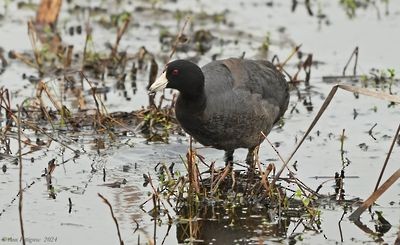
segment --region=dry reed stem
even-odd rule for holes
[[[96,88],[85,75],[82,70],[81,72],[80,70],[80,75],[84,78],[91,88],[92,94],[96,107],[96,118],[98,123],[103,129],[107,129],[107,127],[103,125],[103,123],[102,122],[104,117],[110,118],[108,115],[108,113],[106,107],[101,99],[97,97],[96,92]],[[101,112],[100,109],[100,104],[101,106]]]
[[[340,151],[342,166],[343,170],[346,165],[344,154],[345,154],[344,147],[344,142],[346,137],[345,134],[345,129],[342,129],[342,134],[340,136]]]
[[[74,46],[73,45],[69,45],[67,49],[67,53],[65,58],[64,56],[64,70],[65,70],[71,66],[72,60],[73,50]]]
[[[308,54],[308,55],[304,62],[300,62],[302,63],[298,65],[298,68],[294,75],[291,75],[282,68],[281,67],[281,72],[283,72],[289,77],[290,81],[290,82],[294,82],[299,81],[298,78],[299,75],[302,70],[305,72],[305,76],[304,81],[306,87],[308,87],[310,86],[309,81],[311,77],[312,56],[312,55],[313,54]],[[300,92],[297,87],[298,86],[294,86],[295,90],[296,88],[299,94]],[[289,58],[293,58],[291,57],[296,53],[292,53],[289,57]],[[297,52],[298,50],[299,49],[295,49],[294,52]],[[287,60],[285,60],[285,63],[289,61]],[[300,46],[296,47],[299,48],[300,48]]]
[[[210,167],[209,168],[211,173],[210,182],[210,190],[214,189],[213,188],[214,179],[215,167],[214,168],[215,162],[212,162]]]
[[[110,120],[112,122],[118,125],[126,130],[130,131],[134,133],[136,133],[138,131],[138,127],[134,128],[129,127],[128,125],[124,123],[119,121],[116,119],[112,117],[107,115],[106,118]]]
[[[268,176],[272,169],[272,164],[270,164],[266,167],[265,171],[262,171],[261,165],[260,165],[259,161],[257,161],[258,167],[260,171],[261,177],[261,183],[263,186],[266,192],[266,193],[270,194],[271,189],[270,188],[270,184],[267,179]]]
[[[14,113],[11,110],[11,108],[6,108],[8,107],[4,106],[0,103],[0,107],[5,109],[7,112],[7,119],[11,120],[12,119],[18,126],[18,117],[15,117]],[[4,127],[4,132],[0,132],[4,135],[1,136],[5,137],[7,133],[11,127],[12,126],[6,125],[6,127]],[[32,144],[31,144],[27,139],[24,143],[26,145],[33,146],[37,146]],[[19,134],[22,135],[26,138],[28,139],[28,137],[22,132]],[[24,155],[25,155],[29,153],[28,151],[27,153],[21,154]],[[11,134],[10,138],[14,138]],[[17,137],[17,141],[19,141],[18,139],[18,135]]]
[[[57,21],[59,13],[61,8],[62,2],[62,0],[41,0],[41,2],[38,9],[36,17],[36,22],[37,24],[41,24],[54,25]]]
[[[167,61],[164,67],[165,68],[166,66],[172,58],[176,51],[178,45],[183,35],[183,33],[187,25],[191,19],[191,17],[189,16],[187,16],[185,21],[180,31],[176,37],[174,44],[173,44],[171,52]],[[149,102],[150,106],[156,106],[154,102],[154,95],[150,95],[149,93]],[[161,107],[162,100],[164,97],[164,90],[160,101],[160,105]],[[173,105],[174,101],[173,99],[171,102],[171,106]],[[150,83],[152,81],[150,80],[149,80]],[[151,76],[151,74],[149,75]],[[149,78],[151,79],[151,77]],[[160,108],[159,106],[158,108]],[[139,54],[140,56],[140,53]],[[154,58],[153,59],[154,61]],[[150,84],[149,85],[150,87]]]
[[[96,108],[98,113],[102,115],[102,114],[106,114],[107,116],[108,112],[107,109],[103,102],[99,97],[98,99],[96,94],[93,95],[96,104]],[[79,72],[82,77],[84,77],[84,78],[91,88],[92,89],[96,88],[95,87],[81,70],[80,72]],[[102,109],[100,112],[100,104]],[[97,102],[100,101],[100,103]]]
[[[117,33],[116,41],[115,42],[114,47],[113,47],[111,56],[114,57],[116,56],[119,44],[122,37],[126,31],[131,19],[131,16],[128,16],[128,18],[126,18],[122,26],[123,27],[118,28]]]
[[[355,221],[353,220],[358,220],[361,214],[378,199],[381,195],[397,181],[400,177],[400,168],[390,176],[377,190],[373,192],[367,200],[363,202],[361,206],[354,211],[349,217],[350,220]]]
[[[82,59],[82,64],[81,71],[82,69],[83,71],[86,60],[87,55],[87,51],[89,40],[93,39],[92,38],[92,29],[89,24],[90,23],[87,23],[85,29],[86,32],[85,41]]]
[[[8,89],[0,88],[0,111],[1,113],[1,108],[4,108],[5,112],[5,115],[7,120],[14,119],[14,121],[16,121],[12,110],[11,109],[11,104],[9,91]],[[2,130],[2,133],[6,134],[9,130],[10,130],[11,126],[8,122]]]
[[[20,120],[14,114],[14,113],[11,108],[11,104],[9,94],[8,89],[6,89],[0,88],[0,108],[3,108],[6,112],[6,116],[7,120],[13,120],[18,126]],[[11,126],[7,124],[2,133],[5,135],[3,136],[5,136],[11,127]],[[19,132],[21,133],[17,136],[17,141],[21,141],[22,140],[18,140],[18,136],[24,135],[24,137],[28,139],[28,138],[23,132]],[[24,144],[27,145],[32,146],[36,146],[27,141],[24,141]],[[28,152],[23,154],[21,155],[24,155],[30,153]],[[3,97],[5,96],[6,98]],[[3,104],[4,101],[4,106]]]
[[[356,72],[358,60],[359,47],[357,46],[353,51],[350,57],[343,70],[342,74],[344,77],[347,69],[347,68],[351,61],[353,57],[354,56],[355,56],[355,60],[353,70],[353,76],[357,76],[356,75],[357,72]]]
[[[169,192],[166,198],[167,201],[170,205],[171,207],[172,205],[170,202],[170,198],[173,194],[175,197],[179,197],[175,194],[175,191],[180,183],[181,183],[183,179],[181,178],[179,178],[176,182],[173,187]]]
[[[46,132],[44,130],[37,126],[33,124],[26,122],[25,121],[24,125],[34,130],[39,131],[43,134],[45,135],[52,140],[58,143],[64,147],[74,152],[77,152],[77,150],[73,149],[73,148],[66,144],[65,144],[57,139],[53,137]]]
[[[308,128],[303,136],[295,148],[284,163],[272,182],[273,187],[277,181],[289,162],[293,157],[302,144],[318,121],[330,103],[338,89],[339,88],[350,92],[357,93],[380,99],[389,101],[397,103],[400,103],[400,97],[393,95],[381,92],[372,91],[367,89],[348,85],[340,84],[336,84],[338,85],[333,86],[330,92],[322,105],[320,109]]]
[[[29,58],[30,57],[26,57],[24,54],[16,52],[17,51],[11,51],[13,56],[16,57],[14,58],[20,61],[28,66],[33,67],[36,69],[37,69],[37,68],[36,64],[32,62]]]
[[[118,236],[120,243],[120,245],[124,245],[124,243],[121,237],[121,235],[118,222],[114,214],[113,209],[111,205],[107,199],[99,193],[98,194],[98,195],[103,201],[105,203],[108,205],[111,213],[111,215],[115,223],[117,230]]]
[[[232,181],[231,189],[233,190],[236,184],[235,172],[233,171],[231,171],[231,175]]]
[[[41,72],[42,62],[40,58],[40,53],[36,44],[39,39],[38,38],[36,30],[32,21],[31,19],[29,22],[28,20],[28,34],[34,54],[35,59],[38,71]]]
[[[160,202],[165,210],[169,210],[166,207],[166,206],[163,201],[159,195],[159,192],[158,194],[157,190],[153,184],[150,174],[149,172],[148,174],[148,180],[153,190],[153,195],[155,199]],[[173,220],[172,219],[168,212],[166,212],[167,216],[168,216],[169,220]],[[154,208],[156,208],[156,204],[154,204]]]
[[[216,190],[217,191],[220,184],[225,178],[228,175],[230,170],[231,170],[231,166],[227,165],[224,169],[224,171],[223,171],[221,176],[217,179],[214,182],[216,183],[211,185],[215,187],[211,190],[211,195],[215,194]]]
[[[387,164],[389,160],[395,144],[397,140],[400,130],[400,123],[397,129],[393,138],[393,140],[390,146],[389,151],[387,154],[386,158],[383,165],[378,179],[374,190],[375,192],[378,188],[384,172],[386,168]]]
[[[53,126],[52,120],[45,107],[44,104],[42,97],[42,92],[44,91],[51,102],[56,109],[59,113],[64,121],[67,122],[67,121],[63,112],[62,105],[60,105],[56,99],[54,99],[50,92],[47,85],[42,81],[39,81],[38,88],[37,86],[36,96],[39,100],[40,102],[40,106],[42,111],[45,115],[47,119],[50,123],[53,129],[54,129],[54,124]]]
[[[188,171],[189,179],[189,185],[191,189],[194,188],[196,193],[200,193],[199,176],[199,174],[198,170],[196,166],[196,153],[192,146],[192,138],[190,135],[190,143],[189,150],[187,154]]]
[[[296,46],[292,51],[288,57],[280,64],[279,64],[277,68],[280,72],[287,63],[300,49],[302,45],[301,43],[300,45]]]
[[[23,223],[23,217],[22,213],[23,203],[23,197],[22,178],[22,168],[23,170],[22,161],[22,152],[21,133],[21,107],[17,105],[18,109],[18,116],[17,120],[18,128],[18,144],[19,150],[18,148],[19,170],[19,220],[20,224],[21,236],[22,244],[25,245],[25,235]]]
[[[189,16],[187,16],[185,21],[179,33],[178,34],[172,47],[171,53],[170,53],[168,62],[167,63],[171,60],[176,51],[176,50],[181,38],[182,38],[183,33],[187,25],[191,19],[191,17]]]
[[[294,173],[293,172],[290,168],[286,167],[286,168],[289,172],[290,179],[291,178],[292,178],[295,184],[299,187],[305,197],[307,195],[304,191],[305,188],[308,192],[313,194],[314,195],[319,196],[318,193],[317,193],[309,187],[307,186],[297,178],[296,178]],[[261,131],[261,134],[273,149],[278,156],[282,163],[286,163],[285,162],[283,158],[279,152],[269,140],[265,134]],[[275,173],[275,165],[274,167],[274,175]]]

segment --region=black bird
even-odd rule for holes
[[[245,148],[249,150],[246,161],[249,165],[253,165],[255,148],[264,140],[261,131],[266,135],[270,132],[274,124],[282,117],[288,106],[289,100],[289,92],[288,85],[284,77],[270,62],[263,60],[256,60],[229,58],[229,59],[213,61],[201,68],[192,62],[185,60],[176,60],[167,64],[165,70],[157,80],[150,86],[149,91],[153,92],[167,88],[177,89],[180,93],[177,99],[175,109],[176,117],[183,129],[196,140],[206,146],[211,146],[225,151],[225,159],[226,163],[233,161],[234,150],[238,148]]]

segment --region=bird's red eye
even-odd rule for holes
[[[174,69],[173,71],[172,69],[172,75],[176,76],[177,75],[179,74],[179,70],[178,69]]]

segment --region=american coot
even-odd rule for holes
[[[233,161],[233,151],[238,148],[245,148],[249,150],[246,160],[252,166],[254,157],[254,150],[263,140],[261,133],[268,134],[274,125],[286,111],[289,101],[288,85],[283,76],[270,62],[262,60],[254,60],[230,58],[229,59],[214,61],[201,68],[191,62],[184,60],[176,60],[167,64],[166,68],[159,78],[150,86],[149,91],[153,92],[167,88],[177,89],[180,93],[177,99],[175,110],[177,119],[185,131],[194,137],[197,141],[206,146],[211,146],[218,149],[225,150],[225,159],[227,163]]]

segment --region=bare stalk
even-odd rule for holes
[[[22,163],[22,152],[21,133],[21,108],[22,107],[18,106],[18,118],[17,122],[18,126],[18,144],[19,148],[18,153],[19,157],[19,219],[21,232],[21,236],[22,244],[25,245],[25,239],[23,221],[22,211],[23,205],[23,198],[22,179],[22,168],[23,170]]]
[[[109,206],[111,214],[116,226],[119,239],[120,243],[120,245],[124,245],[124,243],[121,237],[121,235],[118,222],[114,214],[113,209],[111,205],[107,199],[99,193],[98,192],[98,196]]]

